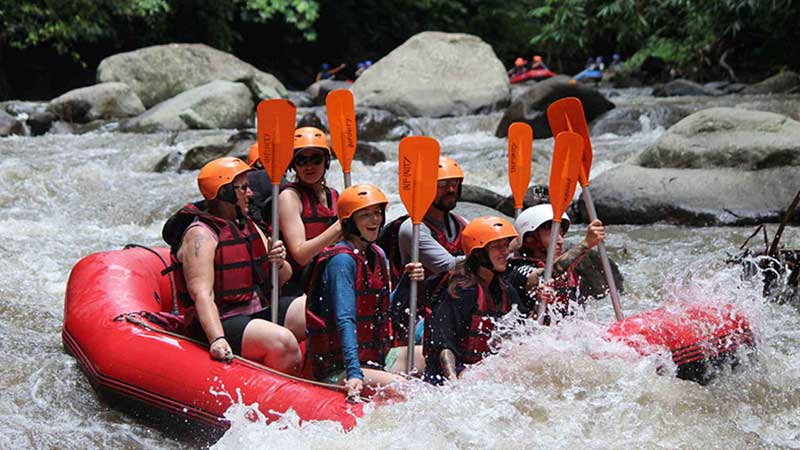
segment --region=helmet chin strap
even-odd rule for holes
[[[370,241],[364,237],[359,229],[355,225],[351,220],[344,221],[345,231],[349,234],[354,236],[358,238],[363,242],[367,244],[374,244],[375,240]],[[378,231],[378,235],[379,237],[382,230],[382,224]]]

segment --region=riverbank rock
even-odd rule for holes
[[[745,88],[740,92],[743,94],[772,94],[779,93],[800,92],[800,75],[792,71],[784,71],[755,84]]]
[[[353,83],[329,79],[327,80],[323,80],[317,81],[310,85],[305,91],[311,99],[314,105],[325,105],[326,97],[329,92],[339,89],[350,89]]]
[[[374,108],[364,108],[356,108],[357,136],[358,141],[390,141],[399,140],[414,133],[412,126],[391,112]],[[329,132],[326,108],[322,106],[298,110],[298,126],[313,126]]]
[[[380,162],[386,161],[386,157],[384,153],[374,145],[362,142],[358,142],[354,156],[354,159],[359,161],[368,166],[373,166]]]
[[[47,109],[56,114],[62,119],[69,122],[87,123],[93,120],[119,118],[135,116],[143,113],[145,109],[141,101],[129,86],[123,83],[109,82],[72,90],[52,100]]]
[[[29,127],[31,136],[39,136],[48,132],[53,124],[58,118],[58,116],[51,112],[47,111],[36,111],[26,120]]]
[[[255,106],[249,90],[244,84],[226,81],[215,81],[182,93],[155,106],[139,116],[126,122],[122,128],[126,131],[140,131],[149,132],[165,130],[248,128],[252,126],[252,115]]]
[[[203,44],[169,44],[148,47],[129,52],[114,55],[102,60],[97,70],[97,79],[99,83],[112,82],[121,82],[127,84],[137,95],[145,107],[149,108],[181,93],[217,80],[240,82],[247,86],[255,99],[263,99],[285,97],[288,93],[283,84],[270,74],[263,72],[231,55]]]
[[[514,122],[525,122],[532,126],[535,138],[542,138],[553,137],[547,120],[546,110],[549,105],[560,98],[569,97],[578,97],[582,102],[587,121],[590,122],[604,113],[614,108],[614,104],[596,90],[585,85],[571,81],[569,77],[560,75],[537,83],[533,85],[524,93],[517,98],[506,110],[495,133],[497,137],[506,137],[509,125]]]
[[[23,123],[14,117],[4,111],[0,111],[0,137],[3,137],[11,135],[25,135],[25,129]]]
[[[514,201],[513,196],[503,196],[485,187],[467,184],[463,184],[460,201],[478,204],[493,209],[511,217],[514,217]],[[523,209],[543,203],[548,203],[548,187],[544,185],[534,185],[529,187],[523,201]]]
[[[315,105],[312,99],[309,94],[304,91],[288,91],[287,98],[298,107],[310,107]]]
[[[657,97],[682,96],[715,96],[724,95],[723,91],[709,87],[706,87],[698,83],[684,79],[676,79],[665,84],[654,87],[653,91],[653,95]]]
[[[591,127],[591,134],[595,136],[610,133],[622,136],[629,135],[642,131],[645,122],[650,130],[660,127],[667,129],[689,115],[691,111],[678,105],[670,105],[666,104],[643,107],[639,106],[626,106],[618,107],[605,113],[596,120]]]
[[[644,167],[657,168],[708,168],[731,167],[747,170],[756,170],[781,166],[800,166],[800,123],[782,115],[759,111],[720,107],[703,110],[686,117],[668,130],[653,145],[638,156],[636,163]],[[800,167],[794,167],[799,173]]]
[[[508,104],[510,96],[508,79],[504,66],[489,45],[476,36],[458,33],[424,32],[412,37],[376,63],[359,77],[352,87],[358,105],[384,109],[401,116],[443,117],[493,111]]]
[[[597,299],[605,297],[608,292],[608,284],[606,280],[599,252],[597,250],[593,250],[586,255],[576,267],[576,272],[580,278],[580,291],[583,295]],[[615,283],[618,291],[624,292],[624,278],[619,269],[618,265],[609,257],[609,262]]]
[[[659,222],[696,226],[729,225],[746,225],[780,220],[784,210],[795,194],[800,183],[800,169],[792,166],[751,171],[728,168],[714,169],[700,169],[648,168],[624,163],[601,174],[592,180],[592,192],[599,218],[606,224],[643,224]],[[800,223],[800,211],[793,218],[794,223]],[[582,210],[581,216],[585,221],[586,211]]]

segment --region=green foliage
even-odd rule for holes
[[[312,28],[319,15],[319,5],[317,1],[311,0],[240,0],[235,3],[239,4],[243,11],[242,15],[244,20],[264,23],[272,19],[277,15],[283,17],[287,23],[294,25],[300,31],[301,31],[307,40],[312,41],[316,39],[316,31]]]

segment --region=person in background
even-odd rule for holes
[[[271,262],[276,262],[280,268],[279,283],[284,283],[291,275],[291,267],[284,263],[286,254],[282,242],[270,242],[248,215],[248,207],[253,194],[248,183],[248,176],[252,168],[238,158],[226,157],[211,161],[202,168],[197,179],[199,189],[205,199],[203,203],[189,203],[167,221],[162,234],[171,247],[170,257],[172,264],[168,271],[175,271],[176,289],[189,337],[210,343],[209,352],[212,359],[228,361],[236,354],[289,374],[297,374],[300,364],[300,352],[297,340],[290,330],[270,321],[271,311],[269,303]],[[279,310],[279,323],[294,321],[296,317],[288,317],[285,308],[282,314]]]
[[[507,72],[509,77],[514,77],[520,75],[526,71],[526,62],[522,57],[517,57],[514,62],[514,66]]]
[[[407,347],[390,348],[391,339],[389,314],[390,292],[388,265],[384,252],[374,243],[385,221],[384,216],[388,200],[380,189],[371,184],[356,184],[343,191],[337,206],[338,214],[342,223],[343,239],[320,256],[315,264],[307,291],[306,323],[308,328],[307,355],[315,378],[327,382],[347,385],[349,397],[357,396],[365,384],[377,388],[403,379],[396,374],[406,371]],[[424,273],[420,263],[406,265],[403,279],[422,280]],[[414,366],[422,368],[421,345],[414,351],[419,360]],[[400,282],[407,289],[408,282]]]
[[[548,248],[550,243],[553,214],[551,204],[541,204],[525,209],[516,220],[516,226],[522,238],[521,247],[509,261],[508,268],[503,275],[507,283],[515,288],[519,295],[521,301],[518,307],[520,313],[535,319],[539,302],[544,300],[557,315],[562,317],[570,313],[570,302],[583,302],[578,290],[579,278],[576,272],[576,267],[589,251],[604,240],[605,230],[601,221],[595,220],[589,224],[584,240],[579,245],[563,252],[563,236],[569,231],[570,221],[566,213],[562,217],[561,233],[556,244],[553,268],[553,281],[546,285],[542,280]],[[548,314],[544,323],[549,323],[553,320]]]
[[[534,57],[533,55],[531,69],[538,69],[549,70],[549,69],[543,62],[542,56],[536,55]]]
[[[320,66],[320,70],[316,76],[315,81],[325,80],[330,79],[335,79],[336,74],[346,67],[345,62],[334,68],[332,68],[328,63],[324,63]]]
[[[501,275],[506,269],[510,243],[519,237],[513,224],[501,217],[487,216],[474,219],[463,230],[462,243],[466,259],[458,263],[455,269],[429,281],[428,289],[436,299],[431,312],[425,321],[424,355],[426,359],[424,380],[439,385],[445,380],[455,381],[467,366],[479,362],[491,352],[490,343],[495,320],[510,312],[512,304],[519,303],[516,291],[507,285]]]

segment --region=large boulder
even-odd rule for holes
[[[665,84],[656,86],[653,91],[653,95],[657,97],[682,96],[717,96],[722,95],[725,93],[718,89],[712,87],[708,87],[692,81],[684,79],[676,79]]]
[[[56,114],[65,121],[84,123],[99,119],[109,119],[135,116],[143,113],[145,109],[140,99],[127,84],[115,82],[109,82],[72,90],[52,100],[47,109]]]
[[[436,117],[460,115],[491,111],[506,105],[509,100],[509,84],[505,68],[490,46],[479,38],[468,34],[435,32],[423,32],[412,37],[376,63],[359,77],[352,87],[356,100],[360,106],[369,106],[390,111],[398,115]]]
[[[784,71],[755,84],[744,88],[740,93],[747,94],[768,94],[794,92],[800,91],[800,75],[791,71]]]
[[[226,81],[215,81],[182,93],[155,106],[139,116],[128,121],[124,124],[123,129],[127,131],[142,131],[147,132],[167,130],[206,129],[229,128],[247,128],[252,126],[252,114],[255,107],[249,90],[244,84]]]
[[[644,224],[663,221],[670,223],[698,226],[723,225],[744,225],[780,220],[788,203],[794,196],[800,183],[800,170],[796,167],[779,167],[761,170],[749,171],[728,168],[718,169],[659,169],[623,164],[601,174],[592,180],[592,192],[599,218],[606,224]],[[800,222],[800,210],[792,218],[795,223]],[[585,210],[581,215],[585,218]]]
[[[654,144],[639,155],[636,161],[638,165],[653,168],[703,168],[734,167],[746,170],[755,170],[781,166],[800,166],[800,123],[785,116],[767,112],[721,107],[703,110],[686,117],[668,130]],[[799,173],[800,168],[794,167]]]
[[[665,104],[656,104],[645,106],[619,106],[596,119],[591,128],[591,135],[601,135],[607,133],[611,133],[619,135],[630,135],[642,131],[643,127],[643,121],[648,123],[650,129],[658,127],[668,128],[689,115],[691,111],[679,105]]]
[[[0,137],[3,137],[11,135],[25,135],[25,129],[23,123],[14,117],[4,111],[0,110]]]
[[[285,97],[288,93],[283,84],[270,74],[263,72],[231,55],[203,44],[169,44],[148,47],[129,52],[117,54],[102,60],[97,70],[97,82],[122,82],[131,87],[147,108],[186,91],[216,80],[243,82],[257,99]]]
[[[374,108],[356,108],[357,136],[358,141],[370,141],[399,140],[414,133],[414,129],[406,122],[390,112]],[[308,108],[298,109],[298,126],[313,126],[328,131],[328,121],[325,107]]]
[[[553,136],[546,115],[546,109],[552,103],[561,98],[568,97],[578,97],[582,102],[587,121],[591,121],[606,112],[614,108],[614,104],[596,90],[583,84],[576,83],[566,76],[560,75],[537,83],[529,88],[526,92],[515,99],[505,112],[495,133],[497,137],[506,137],[509,125],[514,122],[524,122],[531,125],[536,138],[545,138]]]

